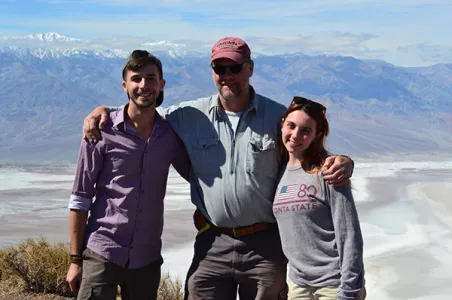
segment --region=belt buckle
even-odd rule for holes
[[[233,226],[232,231],[234,237],[239,237],[240,235],[239,236],[239,231],[235,226],[234,228]]]
[[[252,229],[247,227],[239,228],[236,227],[232,228],[233,235],[236,237],[239,237],[247,235],[254,233],[250,231],[253,231],[249,229]]]

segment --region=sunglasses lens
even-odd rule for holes
[[[308,99],[301,97],[294,97],[293,100],[294,103],[297,104],[306,104],[308,100]]]
[[[240,73],[240,72],[242,68],[242,64],[234,64],[229,66],[229,71],[230,69],[231,73],[235,74]]]
[[[324,112],[326,111],[326,107],[321,104],[308,99],[303,97],[302,97],[297,96],[293,98],[293,103],[294,103],[298,105],[305,105],[309,108],[310,107],[316,110]]]
[[[228,66],[218,65],[212,66],[213,69],[216,74],[221,75],[225,74],[227,69],[229,69],[232,74],[237,74],[241,72],[243,64],[234,64]]]
[[[218,66],[212,66],[213,69],[215,73],[219,75],[223,75],[226,71],[226,67],[224,66],[216,65]]]

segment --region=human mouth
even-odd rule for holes
[[[150,93],[142,93],[138,94],[138,97],[147,98],[152,94]]]
[[[235,86],[235,84],[223,81],[221,83],[222,86],[231,87]]]
[[[297,144],[295,141],[289,140],[288,143],[290,146],[295,147],[301,146],[301,144]]]

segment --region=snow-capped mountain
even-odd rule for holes
[[[129,48],[122,46],[120,39],[115,40],[117,47],[107,49],[105,40],[85,41],[76,41],[49,34],[45,43],[38,38],[20,39],[9,45],[4,37],[0,38],[0,124],[0,161],[75,161],[83,117],[96,106],[101,104],[116,105],[124,104],[127,100],[121,87],[121,70],[124,59],[132,49],[149,49],[163,61],[164,76],[167,81],[164,105],[169,105],[215,93],[209,66],[210,49],[194,48],[190,41],[178,42],[132,39],[139,42]],[[331,151],[347,154],[374,152],[415,151],[452,149],[452,65],[444,64],[423,68],[402,68],[380,61],[368,61],[342,56],[311,56],[300,53],[282,55],[254,55],[255,67],[251,81],[256,91],[287,105],[293,95],[303,95],[325,103],[332,126],[332,134],[329,141]]]
[[[45,33],[31,34],[25,37],[31,40],[37,40],[45,42],[52,42],[56,41],[61,42],[81,42],[81,39],[74,38],[63,36],[57,33],[53,32],[49,33]]]
[[[85,55],[92,54],[109,58],[116,57],[126,57],[133,49],[145,49],[152,52],[157,51],[166,51],[172,56],[176,58],[193,55],[198,56],[208,50],[208,47],[202,43],[198,43],[193,41],[186,41],[189,43],[166,41],[158,41],[147,38],[139,37],[127,37],[121,38],[115,37],[89,40],[85,40],[64,36],[54,32],[49,33],[44,33],[32,34],[25,36],[0,36],[0,51],[10,50],[28,54],[34,54],[40,57],[56,57],[74,55]]]

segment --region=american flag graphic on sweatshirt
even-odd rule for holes
[[[296,189],[297,185],[295,184],[291,184],[293,185],[285,185],[280,188],[277,199],[278,201],[292,199],[295,197],[297,191]]]

